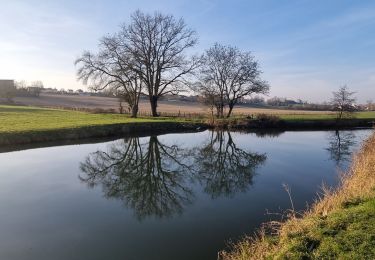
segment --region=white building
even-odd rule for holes
[[[14,80],[1,80],[0,78],[0,89],[10,89],[14,88],[15,84],[14,85]]]
[[[0,99],[5,99],[9,102],[11,102],[12,97],[15,95],[16,90],[14,82],[14,80],[0,80]]]

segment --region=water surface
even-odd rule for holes
[[[300,211],[312,202],[322,183],[335,187],[338,180],[337,170],[347,168],[352,153],[369,134],[371,130],[350,131],[316,131],[273,133],[266,134],[223,132],[209,132],[126,138],[103,143],[63,146],[33,149],[0,154],[0,259],[215,259],[219,250],[224,248],[229,239],[235,240],[246,234],[252,233],[261,223],[275,217],[265,212],[280,213],[291,207],[288,196],[282,185],[287,184],[291,189],[294,205]]]

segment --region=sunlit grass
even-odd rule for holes
[[[0,133],[24,132],[31,131],[40,131],[83,127],[88,126],[106,125],[128,123],[163,122],[180,122],[188,120],[191,121],[200,121],[205,119],[199,118],[192,118],[188,119],[167,117],[161,117],[155,118],[149,117],[131,118],[127,115],[115,114],[98,114],[68,110],[42,108],[23,106],[10,106],[0,105]],[[326,113],[318,114],[309,114],[303,113],[299,114],[295,111],[291,111],[290,114],[276,114],[280,119],[287,120],[330,120],[335,119],[335,115]],[[355,118],[364,119],[375,119],[375,112],[359,112],[355,114]],[[241,120],[245,116],[236,116],[229,119],[222,119],[225,121]]]
[[[161,117],[157,118],[143,117],[145,118],[131,118],[127,115],[115,114],[97,114],[75,111],[32,107],[18,106],[0,106],[0,133],[24,132],[31,131],[39,131],[55,129],[77,128],[87,126],[106,125],[124,123],[164,122],[175,122],[179,119]]]

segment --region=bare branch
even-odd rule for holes
[[[223,118],[223,109],[227,104],[230,108],[226,117],[230,117],[233,107],[244,97],[249,96],[254,93],[266,94],[269,90],[269,85],[264,81],[260,79],[261,72],[259,69],[258,63],[251,54],[250,52],[242,52],[237,47],[225,46],[219,44],[215,44],[214,46],[207,50],[203,58],[203,65],[201,70],[202,92],[209,95],[211,98],[215,96],[215,102],[217,109],[217,115]]]

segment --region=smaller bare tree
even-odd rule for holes
[[[109,89],[114,92],[119,92],[121,97],[130,107],[132,117],[136,117],[138,112],[138,106],[139,100],[143,87],[143,83],[139,76],[132,68],[138,66],[128,54],[126,44],[120,34],[115,35],[110,37],[105,37],[101,40],[99,54],[94,54],[90,52],[84,52],[82,56],[76,60],[75,64],[80,66],[77,73],[78,75],[78,79],[83,81],[84,85],[90,83],[90,88],[96,91],[101,91],[105,89]]]
[[[214,109],[216,108],[216,115],[217,117],[219,116],[218,112],[219,113],[221,105],[220,99],[218,97],[215,93],[207,91],[205,91],[200,94],[202,94],[203,104],[209,108],[212,121],[214,120]]]
[[[196,82],[190,87],[194,92],[199,93],[200,97],[200,101],[203,105],[207,106],[210,112],[211,119],[213,122],[214,118],[214,111],[216,108],[216,117],[220,117],[220,114],[221,108],[225,108],[222,102],[222,100],[218,94],[216,89],[215,86],[208,84],[203,85],[202,82]]]
[[[336,120],[340,120],[345,117],[352,117],[355,110],[356,109],[355,104],[356,99],[354,96],[355,92],[351,92],[348,87],[345,85],[341,87],[340,87],[338,91],[333,91],[333,96],[330,103],[331,103],[333,110],[336,111]]]
[[[235,47],[221,45],[217,43],[215,45],[206,51],[202,59],[203,65],[201,68],[201,79],[203,88],[201,92],[205,93],[209,89],[211,94],[214,92],[216,97],[218,97],[217,110],[218,117],[224,117],[224,111],[225,105],[229,107],[226,117],[230,117],[234,107],[241,99],[254,93],[266,94],[269,90],[268,84],[259,78],[261,73],[258,63],[251,54],[252,53],[242,51]]]

